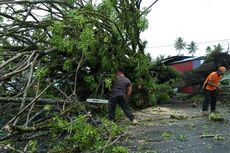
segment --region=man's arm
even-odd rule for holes
[[[213,81],[208,81],[208,85],[213,86],[217,88],[219,88],[219,85],[212,82]]]
[[[128,99],[131,95],[132,91],[132,85],[129,85],[127,91],[127,97]]]

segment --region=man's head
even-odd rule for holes
[[[221,76],[222,75],[226,72],[226,68],[222,66],[220,68],[219,66],[218,72]]]
[[[122,68],[118,68],[117,71],[117,75],[122,75],[120,74],[124,75],[125,73],[124,69]]]

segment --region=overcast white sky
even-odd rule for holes
[[[198,45],[199,49],[195,55],[198,56],[205,55],[205,50],[207,46],[211,46],[216,45],[219,43],[223,45],[223,47],[227,49],[230,42],[230,0],[159,0],[152,8],[150,12],[147,17],[149,21],[149,28],[145,32],[141,34],[141,38],[148,41],[148,44],[146,49],[146,53],[150,53],[153,59],[160,55],[171,56],[177,55],[179,53],[174,49],[173,45],[176,38],[181,37],[187,42],[195,41]],[[142,5],[144,6],[148,6],[156,0],[143,0]],[[185,55],[188,55],[186,51],[180,52]]]

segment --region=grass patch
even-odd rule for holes
[[[164,138],[162,139],[168,139],[172,136],[172,132],[170,131],[164,131],[161,136]]]
[[[180,134],[177,139],[181,141],[188,141],[188,136],[186,135]]]
[[[213,112],[211,113],[210,113],[208,117],[210,119],[208,120],[217,121],[223,121],[224,119],[221,115],[221,114],[217,112]]]

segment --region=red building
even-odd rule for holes
[[[163,63],[170,66],[174,68],[178,71],[183,72],[190,71],[198,67],[203,63],[204,59],[203,57],[184,56],[174,56],[172,57],[167,58],[161,61],[163,62]],[[197,90],[197,86],[189,86],[184,88],[179,92],[188,93],[192,93],[196,91]]]

